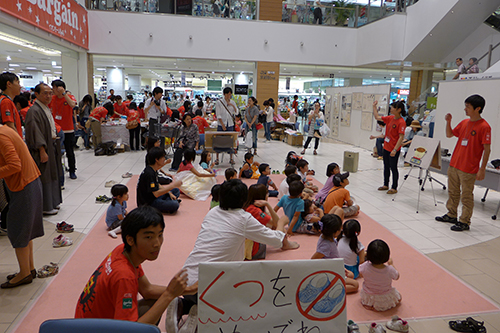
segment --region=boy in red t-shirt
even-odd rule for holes
[[[0,121],[3,125],[7,125],[16,131],[22,139],[23,136],[21,120],[19,113],[13,101],[16,96],[20,94],[21,87],[20,84],[19,79],[15,73],[5,72],[0,75],[0,89],[2,93],[0,97]]]
[[[450,163],[448,171],[448,188],[449,198],[446,204],[448,211],[445,215],[436,217],[436,221],[454,223],[450,230],[457,231],[470,230],[470,219],[472,215],[474,204],[473,193],[475,181],[484,179],[486,166],[490,155],[491,137],[491,126],[480,116],[485,106],[485,101],[483,97],[479,95],[471,95],[465,101],[465,113],[470,119],[462,120],[453,130],[451,126],[452,115],[448,113],[445,117],[446,123],[446,135],[449,139],[454,136],[458,138]],[[462,203],[462,213],[458,221],[458,206],[461,199]],[[482,157],[481,167],[479,165]]]
[[[112,119],[118,119],[122,116],[128,117],[128,115],[129,111],[127,106],[123,101],[121,96],[120,95],[116,95],[115,97],[114,110],[114,114],[112,117]]]
[[[52,110],[52,114],[56,123],[60,125],[64,133],[64,147],[68,160],[68,164],[70,176],[71,179],[77,179],[76,173],[76,159],[74,151],[74,145],[76,144],[75,137],[76,112],[73,109],[78,105],[75,97],[67,92],[65,83],[61,80],[54,80],[51,84],[53,89],[54,95],[49,106]]]
[[[172,279],[167,286],[154,285],[147,279],[141,266],[144,261],[153,261],[157,259],[163,242],[163,233],[165,226],[163,215],[157,210],[150,206],[142,206],[131,211],[124,219],[121,226],[123,243],[115,248],[103,261],[90,278],[83,290],[77,303],[75,318],[98,318],[134,321],[156,325],[172,300],[183,294],[193,294],[197,292],[197,284],[186,288],[187,284],[187,274],[185,269],[177,273]],[[138,293],[142,296],[142,300],[138,301]]]
[[[387,191],[387,194],[393,194],[397,193],[399,174],[397,166],[401,147],[404,137],[406,127],[406,123],[403,117],[406,117],[406,108],[403,102],[399,101],[391,104],[390,112],[392,115],[383,117],[379,115],[377,107],[378,101],[373,102],[373,112],[374,118],[378,121],[383,121],[386,125],[386,131],[384,141],[383,162],[384,160],[384,185],[377,189],[381,191]],[[389,190],[389,182],[391,171],[393,178],[392,186]]]

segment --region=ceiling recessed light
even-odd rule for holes
[[[61,66],[53,66],[53,68],[59,69],[63,67]]]
[[[14,71],[16,69],[12,68],[9,68],[9,71]]]
[[[56,74],[62,74],[62,72],[53,72]]]
[[[45,69],[43,70],[41,71],[43,72],[51,72],[51,70]]]
[[[26,67],[26,69],[31,70],[35,70],[38,68],[34,67]]]
[[[103,71],[107,70],[105,69],[107,68],[96,68],[96,70]]]
[[[11,57],[9,56],[7,56],[6,59],[6,61],[11,61]]]
[[[179,71],[179,73],[182,73],[182,71]]]
[[[18,67],[21,65],[17,64],[12,64],[12,63],[8,65],[11,67]]]
[[[52,66],[56,66],[57,65],[56,61],[53,61],[51,62]]]

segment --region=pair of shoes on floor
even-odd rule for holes
[[[130,178],[134,175],[132,173],[128,172],[124,174],[123,173],[122,178]]]
[[[74,226],[65,222],[64,220],[56,225],[56,231],[59,233],[70,233],[74,231]]]
[[[100,195],[102,196],[97,196],[96,199],[96,203],[106,203],[112,200],[112,198],[108,197],[105,195]]]
[[[484,322],[481,322],[476,320],[471,317],[467,317],[466,320],[461,320],[449,321],[449,325],[452,330],[459,332],[485,333],[487,332],[486,327],[484,327]]]
[[[52,244],[53,247],[56,248],[70,246],[74,243],[73,242],[71,238],[67,236],[60,234],[60,235],[54,238]]]
[[[33,279],[32,273],[26,276],[26,277],[19,281],[15,283],[11,283],[11,281],[8,281],[0,285],[0,288],[5,289],[14,288],[25,284],[29,284],[32,283]]]
[[[117,182],[113,180],[109,180],[111,181],[107,181],[105,184],[105,187],[109,188],[118,183],[119,182]]]
[[[6,277],[8,281],[9,281],[16,277],[18,273],[13,273],[15,274],[11,274]],[[36,269],[34,269],[30,271],[31,274],[33,279],[37,277],[37,273]]]
[[[58,263],[50,262],[50,264],[49,265],[45,265],[41,268],[39,269],[37,274],[38,278],[45,278],[53,276],[57,274],[59,269]]]
[[[185,322],[182,322],[182,301],[177,297],[171,302],[167,308],[166,323],[166,333],[195,333],[197,330],[197,305],[193,305],[190,310],[187,318]]]
[[[384,186],[379,187],[377,190],[380,191],[385,191],[389,190],[389,187],[384,185]]]
[[[70,172],[70,179],[74,180],[77,179],[76,173],[74,172]]]
[[[396,315],[394,316],[393,316],[391,320],[386,323],[386,327],[390,330],[400,332],[406,333],[409,332],[409,326],[408,322],[400,318]]]
[[[397,189],[391,189],[386,192],[388,194],[396,194],[398,192]]]

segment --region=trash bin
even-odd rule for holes
[[[359,156],[359,152],[345,151],[344,150],[343,168],[343,172],[350,171],[348,172],[354,173],[358,171]]]

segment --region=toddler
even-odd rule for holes
[[[362,303],[364,307],[370,310],[381,311],[386,311],[398,305],[401,301],[401,296],[397,290],[392,285],[392,280],[398,280],[400,276],[398,272],[393,265],[393,261],[390,257],[390,250],[388,245],[383,240],[377,239],[369,243],[366,253],[366,261],[358,267],[360,272],[364,278],[363,286],[360,294]]]
[[[244,156],[245,161],[241,169],[240,168],[239,178],[259,179],[259,174],[257,173],[260,163],[256,162],[254,162],[254,155],[250,153],[246,153]]]
[[[354,219],[350,219],[344,223],[342,232],[337,239],[338,243],[338,248],[339,254],[344,260],[344,264],[346,269],[350,271],[354,274],[354,279],[359,278],[359,264],[364,262],[366,253],[363,245],[358,239],[361,229],[360,223]]]
[[[318,192],[318,188],[317,186],[312,184],[312,178],[307,178],[308,175],[313,175],[315,174],[313,170],[309,170],[308,164],[309,166],[309,163],[304,159],[302,159],[298,161],[296,166],[297,166],[298,171],[297,172],[301,177],[305,187],[311,189],[314,193]]]
[[[323,204],[324,200],[329,192],[333,187],[333,176],[340,173],[340,168],[338,164],[336,163],[330,163],[327,167],[326,171],[326,175],[328,178],[323,187],[316,195],[315,200],[321,204]]]
[[[211,155],[208,151],[204,150],[202,151],[200,158],[201,158],[200,162],[200,166],[205,170],[211,173],[214,173],[213,169],[214,165],[214,163],[211,163],[210,165],[211,159]]]
[[[304,210],[301,214],[303,221],[302,226],[301,224],[300,230],[305,231],[302,233],[318,234],[320,229],[314,228],[314,223],[319,222],[324,215],[324,213],[322,209],[315,206],[315,205],[310,199],[304,199]]]
[[[192,163],[195,159],[196,157],[196,153],[194,149],[186,149],[184,152],[184,159],[180,165],[179,168],[178,173],[184,171],[190,171],[198,177],[215,177],[215,175],[211,173],[207,174],[198,172]]]
[[[280,200],[273,210],[277,213],[282,206],[285,214],[288,218],[288,229],[287,234],[291,235],[297,231],[298,233],[303,221],[301,214],[304,210],[304,202],[300,196],[304,188],[303,182],[298,181],[292,181],[289,185],[289,195],[284,195]],[[279,223],[277,229],[284,232],[285,227],[285,223]]]
[[[105,222],[106,222],[109,237],[117,238],[117,234],[121,232],[121,224],[126,215],[127,201],[129,197],[128,192],[128,187],[122,184],[116,184],[111,188],[111,192],[113,200],[107,210]]]
[[[266,186],[266,190],[270,185],[274,190],[269,190],[268,195],[269,193],[269,197],[277,197],[279,193],[277,187],[274,182],[270,179],[269,174],[271,173],[269,164],[265,163],[263,163],[259,165],[259,171],[261,175],[258,180],[256,184],[262,184]]]
[[[232,179],[237,179],[238,174],[236,170],[233,168],[229,168],[225,170],[225,177],[226,181],[228,181]]]
[[[336,237],[341,233],[342,221],[339,216],[332,214],[325,214],[320,221],[315,223],[317,229],[321,230],[321,235],[318,240],[316,251],[313,255],[311,259],[332,259],[339,258],[339,253],[337,247]],[[353,293],[357,291],[359,287],[358,282],[354,280],[352,272],[345,269],[346,279],[345,277],[346,289],[346,293]]]

